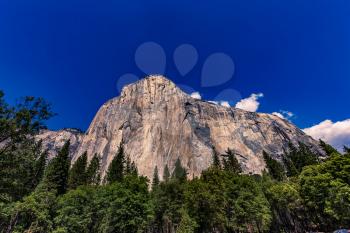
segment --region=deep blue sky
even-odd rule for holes
[[[125,73],[133,73],[140,77],[144,74],[135,66],[134,54],[139,45],[148,41],[153,41],[161,45],[165,50],[167,58],[166,75],[176,83],[189,85],[201,93],[204,99],[213,99],[222,89],[233,88],[239,91],[244,98],[253,93],[263,92],[265,96],[261,101],[260,112],[273,112],[282,109],[291,111],[297,115],[292,121],[303,128],[327,119],[335,121],[347,119],[350,115],[350,0],[280,0],[174,1],[108,1],[71,0],[67,1],[7,0],[0,0],[0,88],[5,91],[8,101],[13,101],[20,96],[29,95],[41,96],[52,102],[54,111],[60,115],[49,121],[49,128],[76,127],[85,130],[102,103],[118,94],[116,84],[119,77]],[[200,71],[205,58],[216,52],[222,52],[231,56],[235,64],[234,78],[225,84],[215,87],[205,88],[200,85]],[[172,58],[174,49],[185,42],[191,44],[198,50],[199,60],[193,71],[183,77],[176,71]]]

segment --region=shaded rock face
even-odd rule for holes
[[[50,148],[61,145],[65,139],[71,139],[72,144],[73,162],[86,151],[90,160],[95,153],[100,155],[102,163],[102,171],[104,175],[117,150],[122,139],[124,141],[125,151],[136,164],[140,174],[152,177],[153,171],[156,165],[161,175],[166,163],[172,171],[176,160],[180,158],[183,165],[188,169],[189,177],[200,175],[201,171],[209,167],[212,162],[213,145],[220,154],[230,147],[235,151],[244,172],[260,174],[264,170],[265,166],[262,154],[264,150],[280,160],[284,150],[288,150],[289,143],[297,144],[301,142],[306,144],[316,151],[320,151],[317,142],[303,132],[290,122],[270,114],[254,113],[234,108],[230,108],[195,99],[184,93],[169,80],[161,76],[151,76],[124,87],[120,96],[105,103],[99,110],[85,135],[69,131],[47,132],[40,136]]]

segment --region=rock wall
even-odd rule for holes
[[[101,107],[85,134],[78,134],[67,131],[58,131],[56,136],[47,137],[44,141],[54,139],[53,142],[45,142],[51,147],[58,146],[65,139],[70,138],[73,142],[73,162],[86,150],[90,160],[95,153],[100,155],[102,159],[102,170],[104,174],[116,153],[121,139],[124,143],[126,152],[136,164],[140,173],[151,178],[156,165],[161,175],[166,163],[172,171],[177,157],[181,159],[183,165],[188,169],[189,177],[200,175],[201,171],[209,167],[212,161],[212,145],[221,153],[230,147],[237,153],[239,162],[245,172],[260,174],[265,167],[262,154],[263,149],[280,161],[284,150],[288,150],[288,144],[292,143],[296,145],[301,141],[316,151],[320,151],[317,142],[303,132],[290,122],[270,114],[248,112],[243,110],[221,106],[193,98],[183,92],[171,81],[161,76],[151,76],[124,87],[120,96],[110,100]],[[50,134],[56,134],[51,130]]]

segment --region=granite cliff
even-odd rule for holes
[[[86,133],[81,133],[75,130],[46,131],[38,136],[53,156],[56,148],[62,145],[65,140],[70,139],[72,146],[71,150],[73,163],[83,152],[87,151],[90,160],[95,153],[101,156],[103,174],[105,173],[116,152],[121,140],[123,140],[126,152],[136,164],[141,174],[151,177],[156,165],[161,173],[166,164],[172,169],[176,160],[180,158],[183,165],[188,169],[189,177],[197,176],[212,163],[212,145],[220,153],[229,148],[234,150],[244,171],[248,173],[261,173],[265,166],[262,154],[263,149],[272,155],[279,161],[284,151],[288,149],[289,142],[297,145],[300,141],[316,151],[320,151],[318,143],[290,122],[274,115],[261,113],[249,112],[239,109],[226,107],[193,98],[183,92],[171,81],[161,76],[150,76],[137,82],[124,87],[120,96],[112,99],[101,106]]]

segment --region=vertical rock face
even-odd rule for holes
[[[265,167],[261,151],[265,150],[279,160],[290,143],[297,145],[301,141],[316,151],[320,151],[316,142],[291,123],[274,115],[249,112],[234,108],[230,108],[195,99],[184,93],[169,80],[161,76],[151,76],[124,87],[120,96],[105,103],[99,110],[85,135],[68,132],[66,138],[72,137],[75,141],[73,152],[73,162],[87,150],[90,160],[95,153],[102,157],[102,172],[105,173],[116,152],[121,140],[123,140],[126,152],[136,164],[141,174],[151,177],[155,166],[162,172],[166,164],[173,170],[176,159],[180,158],[183,165],[188,169],[189,177],[200,175],[201,171],[209,167],[212,162],[212,145],[221,153],[229,148],[234,150],[237,154],[243,170],[248,173],[260,173]],[[43,140],[48,145],[53,146],[57,144],[50,142],[50,136]]]

